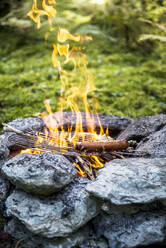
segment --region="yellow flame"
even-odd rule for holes
[[[45,132],[46,137],[38,135],[38,143],[41,143],[45,140],[51,144],[57,145],[61,147],[67,147],[70,145],[76,145],[78,141],[85,141],[87,137],[87,133],[84,132],[81,111],[86,112],[86,124],[88,132],[88,139],[91,141],[98,141],[98,136],[95,127],[95,120],[96,118],[100,126],[100,135],[103,135],[104,133],[99,117],[94,117],[88,102],[88,94],[96,90],[94,83],[94,75],[87,69],[88,63],[86,56],[83,52],[83,48],[77,47],[76,45],[72,46],[67,42],[79,42],[92,41],[92,37],[84,35],[72,35],[66,28],[59,28],[57,38],[58,44],[53,44],[52,59],[53,66],[58,69],[60,78],[62,84],[58,107],[58,114],[54,116],[48,100],[44,101],[49,116],[43,112],[42,116],[47,128]],[[50,31],[54,31],[52,19],[56,17],[57,12],[53,6],[56,2],[53,0],[42,0],[41,8],[39,10],[37,0],[33,0],[33,4],[32,9],[28,12],[28,16],[37,24],[37,28],[41,28],[41,17],[46,15],[50,27]],[[68,125],[68,131],[63,125],[64,116],[63,112],[66,107],[76,114],[76,123],[73,127],[72,123]],[[91,156],[91,163],[89,163],[90,169],[92,172],[92,167],[103,167],[103,161],[98,156]],[[82,176],[86,176],[85,172],[81,169],[79,165],[75,164],[78,170],[78,174]],[[73,69],[66,71],[63,66],[72,62]],[[48,33],[46,33],[45,39],[48,40]]]
[[[42,3],[42,8],[43,8],[42,10],[38,9],[37,0],[33,0],[33,4],[32,8],[28,13],[27,15],[36,23],[37,23],[37,28],[40,29],[41,25],[41,16],[47,16],[50,27],[50,31],[53,31],[52,22],[52,20],[51,19],[56,17],[56,11],[54,7],[50,5],[48,5],[46,4],[46,0],[43,0]],[[48,3],[49,4],[54,4],[57,2],[54,0],[49,0]]]
[[[58,41],[62,43],[66,42],[68,40],[72,40],[78,42],[79,42],[81,37],[79,36],[81,35],[75,36],[74,36],[71,34],[70,34],[68,30],[63,28],[60,28],[58,34]]]

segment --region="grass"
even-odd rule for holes
[[[95,82],[97,89],[95,93],[99,103],[99,112],[103,113],[130,116],[135,118],[144,115],[154,115],[158,113],[164,113],[166,109],[166,86],[165,82],[166,70],[165,58],[166,54],[159,55],[154,53],[148,57],[138,52],[131,52],[115,48],[111,48],[111,43],[109,51],[99,48],[105,45],[103,41],[99,40],[88,45],[87,53],[89,64],[89,70],[93,72],[96,78]],[[5,32],[0,34],[1,38],[5,35],[5,40],[3,45],[1,42],[0,56],[1,60],[0,65],[0,122],[6,122],[19,117],[23,117],[32,116],[44,110],[43,102],[45,98],[51,99],[51,104],[54,110],[56,109],[60,87],[60,83],[57,73],[52,66],[51,61],[51,46],[39,40],[22,40],[14,34]],[[9,47],[12,42],[13,44]]]
[[[166,53],[164,49],[164,45],[155,44],[155,48],[151,54],[144,53],[140,50],[131,51],[120,45],[122,41],[113,42],[106,38],[102,37],[96,36],[93,42],[88,43],[86,52],[89,63],[89,70],[93,72],[96,78],[95,83],[97,89],[92,95],[98,99],[100,113],[113,114],[128,116],[135,118],[145,115],[154,115],[160,113],[166,113],[166,86],[165,82],[166,74]],[[38,116],[40,112],[45,110],[43,102],[45,98],[50,99],[53,110],[56,111],[61,84],[59,80],[58,74],[53,67],[51,61],[51,57],[52,47],[50,43],[44,43],[40,32],[35,29],[30,30],[32,34],[20,33],[10,28],[2,28],[0,34],[1,43],[0,48],[0,123],[7,122],[20,117]]]

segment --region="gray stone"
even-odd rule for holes
[[[1,135],[0,138],[0,169],[2,165],[8,158],[9,156],[9,151],[6,145],[5,146],[4,137],[5,139],[4,135]]]
[[[102,207],[101,207],[103,211],[104,212],[110,215],[110,214],[114,214],[113,213],[117,215],[120,214],[128,214],[130,215],[142,212],[151,212],[155,211],[166,210],[166,201],[156,201],[145,204],[135,204],[121,205],[117,205],[113,204],[108,201],[105,201],[102,205]]]
[[[100,209],[100,203],[95,199],[89,196],[89,194],[84,190],[86,185],[89,180],[85,178],[75,178],[72,183],[60,192],[50,197],[36,197],[26,193],[20,190],[15,190],[8,198],[6,202],[7,215],[17,217],[27,228],[30,231],[41,236],[49,238],[59,237],[63,237],[67,236],[73,232],[77,230],[98,214]]]
[[[17,242],[21,241],[20,243],[21,247],[26,248],[31,248],[29,247],[38,248],[77,248],[75,247],[84,248],[108,248],[108,246],[107,241],[102,238],[98,240],[93,239],[90,235],[91,231],[90,230],[90,225],[86,225],[70,235],[64,238],[54,238],[50,239],[41,237],[32,233],[17,219],[14,218],[8,222],[5,227],[5,231],[11,235]]]
[[[14,152],[20,150],[25,149],[26,146],[27,148],[28,140],[27,138],[17,134],[13,132],[7,132],[3,135],[5,136],[4,142],[6,146],[9,150],[13,152],[14,150]]]
[[[58,238],[50,239],[41,237],[30,232],[21,222],[16,219],[11,219],[5,227],[5,231],[8,233],[15,239],[23,242],[20,242],[21,247],[26,248],[31,248],[29,247],[38,248],[73,248],[79,246],[88,240],[89,231],[89,227],[87,226],[84,227],[80,229],[76,232],[65,238]]]
[[[146,137],[162,128],[162,127],[166,126],[166,115],[162,114],[154,116],[149,116],[141,117],[137,119],[133,122],[119,135],[117,139],[121,139],[134,140],[140,141],[142,138]]]
[[[34,154],[36,155],[28,154],[21,154],[14,157],[5,163],[2,167],[2,172],[13,184],[27,192],[42,195],[49,195],[60,190],[65,186],[71,182],[77,172],[73,164],[71,164],[69,160],[64,157],[64,156],[51,153],[44,153],[42,154]]]
[[[105,131],[108,128],[110,132],[110,135],[113,137],[117,136],[120,132],[126,129],[128,125],[132,123],[133,119],[116,115],[106,115],[102,114],[96,115],[98,114],[93,114],[94,118],[95,126],[95,130],[99,132],[100,128],[100,123]],[[51,122],[50,121],[50,120],[55,119],[58,124],[59,127],[63,125],[64,129],[68,130],[67,127],[73,125],[73,127],[75,127],[76,121],[76,115],[75,113],[67,112],[63,112],[63,116],[61,112],[56,112],[55,114],[49,115],[44,118],[45,123],[49,126]],[[90,122],[91,124],[91,120],[88,119],[90,118],[86,118],[86,114],[85,113],[81,113],[82,119],[82,124],[84,131],[87,131],[87,123]],[[99,123],[98,119],[100,119],[100,121]]]
[[[8,125],[12,126],[12,127],[25,132],[30,132],[43,131],[44,126],[45,126],[43,121],[42,119],[29,117],[30,118],[23,118],[17,119],[13,121],[8,123]],[[9,132],[7,128],[5,127],[4,126],[5,136],[4,141],[6,146],[11,150],[17,150],[23,148],[25,143],[25,138],[20,136],[17,134],[13,132]]]
[[[38,131],[42,131],[44,126],[44,123],[42,119],[30,117],[28,118],[22,118],[16,119],[8,123],[6,123],[14,128],[18,129],[25,132],[25,131],[27,132]],[[3,128],[5,132],[8,132],[8,129],[5,127]]]
[[[2,204],[7,197],[9,192],[9,186],[10,186],[8,181],[2,178],[1,173],[0,175],[0,204]]]
[[[112,161],[105,166],[106,167],[99,171],[99,175],[95,181],[88,184],[86,188],[87,191],[96,197],[107,200],[117,205],[122,205],[134,203],[146,203],[151,202],[157,200],[162,200],[166,199],[166,158],[157,158],[153,159],[141,158],[133,158],[131,159],[119,159]]]
[[[165,243],[165,239],[166,217],[166,211],[156,210],[146,212],[140,212],[136,214],[114,213],[109,215],[105,214],[101,214],[93,220],[94,230],[96,234],[97,238],[104,236],[108,241],[110,248],[133,248],[143,246],[147,246],[153,244],[161,244]]]
[[[164,128],[159,131],[158,131],[153,134],[152,134],[147,138],[141,141],[138,146],[136,150],[136,151],[141,152],[148,154],[152,157],[166,157],[166,125]]]

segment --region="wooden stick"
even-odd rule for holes
[[[77,155],[76,158],[78,159],[79,163],[79,164],[81,167],[85,172],[89,178],[89,179],[94,180],[95,178],[89,167],[87,162],[81,157]]]
[[[117,151],[127,149],[129,146],[129,142],[126,140],[114,140],[116,141],[106,142],[78,142],[76,145],[76,150],[80,151],[95,152],[100,152]]]

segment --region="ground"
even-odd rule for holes
[[[89,70],[93,72],[96,78],[95,83],[97,89],[94,94],[98,98],[99,107],[98,112],[102,113],[127,116],[136,118],[145,115],[154,115],[160,113],[166,113],[166,85],[165,81],[166,75],[166,53],[162,47],[165,45],[156,43],[153,52],[146,52],[142,49],[131,50],[121,46],[118,42],[114,42],[100,37],[94,37],[94,41],[86,44],[86,52],[89,63]],[[29,36],[25,33],[21,33],[15,29],[5,28],[1,28],[0,37],[1,43],[0,52],[0,123],[7,122],[20,117],[37,116],[45,109],[43,102],[45,98],[50,99],[52,109],[56,112],[56,108],[61,85],[59,80],[57,71],[53,67],[51,61],[51,56],[52,48],[50,43],[44,42],[42,37],[38,36],[38,32],[35,28],[34,34]]]

